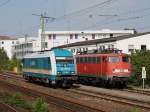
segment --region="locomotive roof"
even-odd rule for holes
[[[24,57],[25,58],[38,58],[36,57],[40,58],[45,57],[49,57],[49,52],[38,52],[30,54],[29,54]]]
[[[82,57],[86,56],[90,57],[97,56],[122,56],[120,55],[124,56],[122,55],[127,55],[129,54],[121,53],[101,53],[97,54],[99,53],[95,54],[96,53],[92,54],[79,54],[75,55],[78,57]]]
[[[23,58],[39,58],[46,57],[50,57],[50,55],[53,51],[55,55],[57,57],[67,57],[65,56],[72,57],[73,56],[72,52],[69,51],[65,49],[52,49],[54,50],[43,51],[37,52],[30,54],[27,55]]]

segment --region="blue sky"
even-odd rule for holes
[[[19,36],[25,36],[23,35],[27,34],[30,36],[37,36],[39,26],[40,22],[39,17],[34,16],[31,14],[40,14],[46,12],[47,16],[55,17],[57,19],[53,22],[49,21],[47,23],[46,30],[89,30],[112,29],[118,29],[131,28],[135,28],[140,32],[150,31],[150,8],[149,3],[150,5],[150,0],[0,0],[0,34],[2,35]],[[99,16],[101,15],[106,15],[104,16]]]

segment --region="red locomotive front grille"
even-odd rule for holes
[[[128,63],[118,62],[120,63],[112,64],[107,65],[109,66],[108,69],[108,73],[106,74],[118,76],[123,76],[121,77],[125,76],[125,77],[130,75],[131,73],[131,65]]]

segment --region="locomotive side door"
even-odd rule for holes
[[[106,76],[107,64],[107,56],[102,56],[101,69],[101,76],[104,77]]]

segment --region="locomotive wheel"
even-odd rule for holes
[[[62,87],[67,89],[71,87],[71,83],[70,83],[66,80],[65,79],[62,83]]]
[[[112,88],[112,81],[108,80],[107,82],[106,80],[106,86],[105,84],[106,88]]]
[[[32,78],[33,77],[28,77],[28,81],[31,83],[34,82]]]

